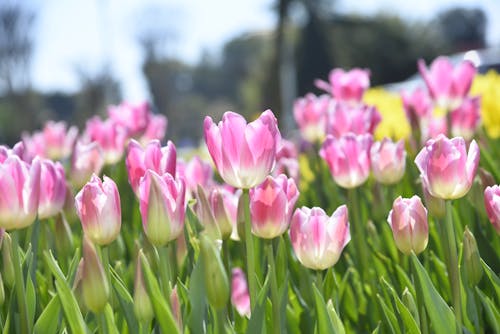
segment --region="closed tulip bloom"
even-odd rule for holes
[[[109,116],[115,123],[124,127],[127,131],[128,136],[135,137],[144,133],[148,125],[151,113],[148,102],[142,102],[137,104],[133,104],[128,102],[124,102],[119,105],[115,106],[109,106],[108,111]]]
[[[485,206],[488,217],[490,221],[493,225],[498,234],[500,234],[500,189],[499,185],[493,185],[495,186],[490,186],[485,189],[484,194],[484,198]]]
[[[451,112],[451,131],[453,136],[460,136],[467,140],[471,140],[473,138],[476,131],[480,123],[481,118],[480,113],[480,97],[474,97],[472,98],[466,98],[459,107]]]
[[[4,162],[0,163],[0,227],[6,230],[19,229],[29,226],[35,221],[37,215],[39,198],[40,184],[40,161],[36,157],[30,165],[25,162],[15,155],[11,155]]]
[[[250,211],[251,215],[252,231],[256,236],[267,239],[271,239],[281,235],[285,232],[289,225],[294,206],[299,196],[299,192],[293,179],[289,178],[282,174],[275,178],[268,176],[263,183],[256,187],[250,189]]]
[[[144,232],[151,243],[156,246],[162,246],[175,239],[181,234],[183,229],[186,211],[185,198],[185,183],[183,179],[176,180],[171,174],[166,173],[161,176],[152,170],[148,169],[140,182],[139,187],[140,210],[142,218]]]
[[[401,140],[395,143],[385,137],[382,141],[374,143],[371,147],[370,153],[372,170],[376,180],[383,184],[393,184],[398,182],[404,177],[406,161],[406,152],[404,146],[404,140]]]
[[[327,95],[317,96],[309,92],[305,97],[297,99],[294,104],[293,111],[296,123],[298,124],[302,137],[309,142],[321,142],[326,135],[326,127],[328,114],[328,110],[333,102],[331,98]]]
[[[202,186],[204,188],[208,188],[211,183],[213,183],[213,169],[211,165],[207,162],[203,160],[198,156],[194,156],[185,166],[184,171],[184,180],[185,178],[187,188],[192,192],[196,192],[198,185]]]
[[[99,175],[104,165],[104,156],[102,150],[97,142],[85,143],[81,141],[77,141],[73,151],[71,162],[71,167],[70,178],[71,182],[75,188],[80,188],[87,182],[88,182],[93,174]]]
[[[427,140],[435,138],[441,135],[446,135],[448,132],[448,128],[446,116],[438,116],[432,115],[426,118],[421,119],[421,127],[422,141],[424,144]]]
[[[292,142],[286,139],[282,139],[277,152],[276,157],[276,165],[272,173],[273,176],[277,176],[281,174],[285,174],[289,177],[293,178],[297,185],[299,181],[299,175],[300,173],[299,168],[298,153],[296,145]]]
[[[365,91],[369,88],[370,84],[369,75],[370,77],[370,71],[366,69],[355,68],[349,71],[345,71],[339,68],[336,68],[331,71],[329,75],[329,83],[321,80],[316,80],[315,83],[317,87],[330,93],[336,100],[353,103],[360,102]]]
[[[103,121],[98,117],[96,116],[87,121],[85,135],[88,141],[91,142],[95,141],[98,142],[103,151],[106,164],[115,164],[121,159],[125,148],[125,142],[127,138],[126,128],[116,123],[111,118]]]
[[[120,199],[117,186],[113,180],[105,176],[103,178],[103,183],[98,176],[93,175],[91,179],[80,191],[75,198],[75,204],[78,215],[81,221],[83,230],[86,236],[95,243],[101,245],[108,245],[116,239],[120,231],[121,225],[121,212]]]
[[[435,197],[445,199],[456,199],[464,196],[470,189],[478,167],[480,155],[478,144],[473,140],[470,144],[469,151],[467,154],[465,140],[459,136],[449,140],[445,135],[441,135],[434,139],[429,140],[416,157],[415,162],[421,174],[422,180],[430,194]]]
[[[391,227],[396,245],[400,251],[405,254],[409,254],[413,251],[417,254],[421,253],[426,248],[428,241],[428,231],[427,210],[423,205],[421,200],[418,196],[414,196],[411,198],[403,198],[400,196],[393,202],[393,207],[388,216],[388,221]]]
[[[241,268],[236,267],[232,269],[231,292],[231,302],[239,314],[242,316],[250,317],[251,311],[250,299],[247,282],[245,274]]]
[[[54,162],[45,158],[41,163],[40,190],[39,200],[38,215],[40,219],[44,219],[57,215],[63,208],[66,197],[66,182],[64,168],[59,162]]]
[[[145,145],[153,140],[158,140],[162,141],[165,137],[168,123],[166,116],[158,114],[151,115],[146,129],[144,133],[140,139],[141,144]]]
[[[59,122],[49,121],[44,125],[43,133],[45,144],[46,156],[51,159],[61,159],[66,158],[70,155],[76,139],[78,133],[78,129],[74,126],[67,128],[67,124],[63,121]]]
[[[271,172],[275,164],[275,159],[278,146],[281,137],[275,116],[270,110],[265,110],[258,119],[247,124],[246,120],[241,115],[231,112],[226,112],[223,116],[222,120],[217,126],[208,115],[204,122],[204,134],[207,147],[220,175],[225,182],[234,187],[246,189],[253,187],[261,183]]]
[[[462,62],[454,67],[448,58],[442,56],[435,59],[432,63],[430,69],[427,69],[425,63],[421,58],[418,62],[418,68],[426,84],[430,94],[438,106],[448,110],[452,110],[459,106],[462,100],[468,93],[472,84],[476,71],[475,67],[472,62],[466,60]]]
[[[241,197],[241,189],[234,192],[230,191],[221,187],[211,189],[208,200],[212,209],[215,220],[219,227],[221,233],[222,239],[226,239],[230,237],[234,240],[239,240],[237,229],[237,211],[240,195]]]
[[[290,229],[290,238],[295,253],[299,261],[306,267],[317,270],[321,270],[326,269],[334,265],[339,259],[342,251],[350,240],[349,224],[347,206],[341,205],[330,217],[319,207],[310,208],[304,207],[296,210],[292,218]]]
[[[159,140],[154,140],[148,143],[144,149],[137,141],[132,139],[129,143],[127,149],[127,155],[125,161],[128,173],[129,182],[135,193],[138,194],[138,189],[140,180],[145,174],[146,170],[150,169],[161,175],[168,173],[175,176],[177,159],[176,146],[170,141],[163,148]]]
[[[47,158],[47,149],[45,140],[43,132],[37,131],[32,134],[24,133],[22,135],[22,140],[24,145],[25,151],[25,156],[28,159],[21,159],[29,162],[36,157]]]
[[[404,91],[401,95],[404,110],[407,118],[411,125],[413,129],[420,127],[420,120],[431,116],[433,108],[431,99],[427,92],[423,89],[419,87],[410,93]]]
[[[345,104],[339,104],[341,103],[335,105],[334,109],[329,114],[327,133],[332,135],[337,138],[338,138],[350,132],[356,134],[363,134],[368,133],[373,134],[377,126],[381,121],[381,116],[375,107],[364,105],[356,105],[352,106]]]
[[[96,313],[101,313],[109,299],[110,293],[109,283],[102,263],[98,256],[96,248],[88,238],[84,236],[83,241],[83,262],[80,282],[83,299],[87,308]]]
[[[370,149],[372,142],[372,135],[368,134],[356,135],[349,133],[337,139],[332,136],[328,136],[320,151],[320,155],[327,163],[333,177],[334,181],[342,187],[347,188],[353,188],[358,186],[365,182],[369,175],[370,169]]]

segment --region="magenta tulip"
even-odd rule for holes
[[[265,177],[269,175],[274,167],[277,148],[281,137],[274,114],[269,109],[261,114],[258,119],[248,124],[241,115],[231,112],[226,112],[223,116],[222,120],[217,126],[208,115],[204,122],[204,134],[207,147],[220,175],[225,182],[232,186],[247,189],[255,186],[264,181]]]
[[[493,225],[498,234],[500,234],[500,185],[493,185],[495,186],[490,186],[485,189],[484,194],[484,198],[485,206],[488,217],[490,221]]]
[[[295,253],[299,261],[306,267],[317,270],[321,270],[326,269],[334,265],[339,259],[342,251],[350,240],[349,224],[347,206],[341,205],[330,217],[319,207],[310,208],[304,207],[296,210],[292,218],[290,229],[290,239]]]
[[[400,196],[393,202],[393,207],[388,216],[388,221],[392,229],[395,242],[399,250],[405,254],[410,254],[412,251],[418,254],[425,250],[428,242],[428,231],[427,210],[423,205],[421,200],[418,196],[414,196],[411,198],[403,198]]]
[[[95,243],[101,245],[108,245],[116,239],[120,231],[121,225],[121,210],[119,193],[115,182],[111,179],[105,176],[103,178],[103,183],[98,176],[93,175],[91,179],[80,191],[75,198],[75,204],[78,215],[81,221],[83,230],[86,236]]]
[[[43,131],[44,140],[45,142],[46,156],[51,159],[61,159],[66,158],[70,155],[77,137],[78,131],[77,127],[73,126],[68,129],[66,123],[62,121],[60,122],[48,121],[45,125]]]
[[[317,87],[330,93],[336,100],[345,102],[354,103],[360,102],[365,91],[369,88],[370,84],[369,75],[370,77],[370,71],[366,69],[355,68],[349,71],[345,71],[339,68],[336,68],[331,71],[329,75],[329,83],[321,80],[316,80],[315,83]]]
[[[251,310],[250,299],[247,282],[245,274],[241,268],[232,268],[231,293],[231,302],[239,314],[242,316],[250,317]]]
[[[166,173],[161,176],[149,168],[143,177],[140,181],[139,188],[140,210],[142,218],[144,232],[151,243],[156,246],[163,246],[175,239],[182,233],[183,229],[186,210],[185,199],[185,183],[182,178],[177,180],[169,173]]]
[[[472,98],[465,98],[460,106],[451,112],[451,132],[453,136],[460,136],[467,140],[471,140],[473,138],[476,131],[480,123],[481,118],[480,113],[480,97],[474,97]]]
[[[438,198],[447,199],[456,199],[464,196],[469,190],[472,184],[478,166],[480,154],[478,144],[473,140],[470,144],[469,151],[467,154],[465,140],[460,137],[449,139],[443,135],[441,135],[434,139],[430,139],[416,157],[415,162],[421,174],[422,180],[431,195]]]
[[[111,106],[108,108],[108,112],[110,119],[112,119],[114,123],[118,124],[126,129],[128,136],[132,137],[136,137],[143,134],[147,128],[150,118],[151,113],[149,105],[147,102],[137,103],[139,104],[133,104],[128,102],[124,102],[119,105],[115,106]]]
[[[334,101],[327,95],[317,96],[309,92],[305,97],[297,99],[295,102],[293,111],[296,123],[298,124],[302,137],[309,142],[322,142],[326,134],[326,127],[328,114],[328,110]]]
[[[38,158],[34,159],[31,165],[28,164],[15,155],[11,155],[4,161],[0,165],[0,227],[8,230],[24,228],[32,224],[35,220],[37,215],[39,198],[40,184],[40,162]]]
[[[126,128],[114,122],[110,119],[103,121],[98,117],[96,116],[87,121],[86,126],[85,136],[88,142],[92,142],[94,141],[98,142],[102,149],[104,154],[106,164],[115,164],[121,159],[125,148],[125,142],[127,138]]]
[[[104,156],[102,150],[97,142],[93,142],[87,144],[81,141],[77,141],[73,151],[71,162],[70,180],[74,187],[79,188],[89,181],[92,175],[94,174],[98,175],[101,171],[104,165]]]
[[[203,160],[198,156],[194,156],[184,167],[184,180],[185,178],[187,188],[193,193],[195,193],[197,189],[198,185],[206,189],[213,183],[213,169],[210,163]]]
[[[39,198],[38,215],[40,219],[44,219],[57,215],[63,208],[66,197],[66,182],[64,168],[59,162],[54,162],[47,159],[41,160],[40,191]]]
[[[333,177],[334,181],[342,187],[347,188],[353,188],[358,186],[365,182],[369,175],[370,169],[370,149],[372,142],[372,134],[356,135],[349,133],[339,138],[336,138],[329,135],[323,145],[320,151],[320,155],[327,163]]]
[[[299,196],[299,192],[293,179],[289,178],[282,174],[275,178],[268,176],[263,183],[256,187],[250,189],[250,211],[251,215],[252,231],[256,236],[267,239],[271,239],[279,236],[285,232],[289,225],[295,204]]]
[[[352,106],[338,103],[329,114],[327,129],[327,133],[337,138],[338,138],[350,132],[356,134],[363,134],[368,133],[373,134],[377,126],[381,121],[381,116],[374,106],[356,105]]]
[[[168,123],[166,116],[159,114],[152,114],[150,118],[146,129],[140,139],[141,144],[145,145],[153,140],[158,140],[162,141],[165,137]]]
[[[401,140],[395,143],[385,137],[382,141],[374,143],[371,147],[370,153],[372,170],[376,180],[383,184],[393,184],[399,182],[402,178],[404,176],[406,163],[406,152],[404,146],[404,140]]]
[[[425,90],[419,87],[410,93],[404,92],[401,95],[402,100],[405,113],[408,120],[413,129],[420,129],[421,119],[431,117],[433,109],[432,102],[431,98]]]

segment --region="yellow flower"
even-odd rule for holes
[[[481,115],[484,126],[488,135],[493,138],[497,138],[500,137],[500,74],[492,70],[491,70],[485,75],[477,75],[473,83],[471,90],[471,95],[481,95]]]

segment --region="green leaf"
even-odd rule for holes
[[[481,262],[489,279],[495,290],[496,294],[497,303],[500,303],[500,280],[499,278],[487,264],[481,258]]]
[[[416,321],[413,317],[410,311],[404,304],[397,294],[392,286],[383,278],[381,280],[383,284],[386,288],[391,294],[394,301],[396,305],[397,310],[404,325],[404,332],[410,334],[418,334],[422,332],[419,329]]]
[[[65,318],[71,329],[72,333],[76,333],[78,334],[87,332],[87,328],[76,299],[63,274],[51,252],[44,251],[44,254],[47,264],[50,270],[55,277],[56,281],[55,282],[57,292],[64,312]]]
[[[50,301],[45,308],[37,320],[34,327],[34,333],[39,334],[46,334],[57,333],[57,329],[59,324],[60,310],[61,306],[58,295],[55,295]]]
[[[386,322],[387,326],[393,334],[400,333],[399,329],[399,325],[396,317],[394,313],[387,305],[383,299],[380,294],[377,294],[377,298],[381,306],[383,311],[382,313],[385,319],[385,324]]]
[[[129,293],[127,289],[121,279],[113,268],[110,268],[111,272],[111,277],[112,285],[116,293],[116,295],[124,316],[127,323],[129,333],[139,333],[139,328],[137,320],[135,316],[133,307],[134,307],[133,299]]]
[[[105,317],[107,330],[107,333],[112,334],[119,334],[119,332],[116,326],[113,311],[109,303],[107,303],[104,310]]]
[[[142,267],[147,290],[150,297],[157,320],[160,327],[164,333],[180,333],[176,323],[169,306],[162,293],[158,283],[148,263],[144,253],[140,252]]]
[[[328,310],[322,295],[319,291],[315,284],[313,286],[314,295],[315,299],[317,327],[319,333],[336,333],[334,329],[333,323],[329,315]]]
[[[257,302],[254,307],[252,311],[251,317],[249,321],[246,333],[248,334],[259,333],[263,333],[263,326],[265,322],[265,318],[266,302],[270,283],[270,279],[269,275],[267,275],[263,285],[257,296]]]
[[[417,282],[418,282],[417,288],[423,297],[425,306],[435,333],[453,333],[457,331],[457,326],[453,312],[440,295],[434,286],[423,266],[421,264],[415,254],[411,254],[412,264],[415,269]]]
[[[35,289],[31,276],[27,275],[26,290],[26,296],[28,321],[29,321],[32,327],[33,322],[34,323],[36,307],[36,301],[37,299]]]
[[[326,305],[329,316],[332,322],[332,324],[336,334],[345,334],[345,329],[343,324],[334,307],[331,298],[327,303]]]
[[[203,324],[205,320],[206,311],[206,307],[205,288],[203,274],[203,269],[201,266],[201,257],[196,263],[191,274],[189,284],[189,300],[191,308],[188,318],[188,327],[192,333],[203,333]]]
[[[496,305],[492,301],[491,299],[486,296],[483,292],[476,287],[476,291],[483,305],[486,315],[486,317],[493,330],[494,333],[500,333],[500,315]]]

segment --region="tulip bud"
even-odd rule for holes
[[[342,251],[350,240],[349,224],[347,207],[342,205],[329,217],[321,208],[315,207],[311,209],[306,207],[298,208],[294,213],[290,227],[290,239],[295,253],[300,262],[306,267],[317,270],[321,270],[326,269],[334,265],[339,259]]]
[[[141,256],[138,256],[137,261],[135,276],[133,302],[134,300],[134,312],[138,320],[143,323],[149,323],[153,319],[154,315],[153,305],[152,304],[145,285],[144,278],[142,273],[142,269]]]
[[[0,306],[3,306],[3,304],[5,300],[5,292],[2,277],[1,273],[0,272]]]
[[[55,223],[55,240],[57,252],[59,256],[69,256],[74,248],[73,237],[71,230],[63,214],[59,214],[56,218]]]
[[[250,199],[250,211],[251,215],[252,231],[256,236],[267,239],[271,239],[281,235],[285,232],[289,225],[294,206],[299,196],[299,192],[293,179],[288,179],[283,173],[277,177],[268,176],[263,183],[256,187],[250,189],[249,193]]]
[[[443,199],[455,199],[463,197],[469,190],[472,184],[479,162],[479,148],[474,139],[470,144],[469,150],[467,154],[465,140],[460,137],[449,139],[445,135],[440,135],[434,139],[428,140],[425,146],[416,157],[415,162],[421,174],[424,185],[432,196]]]
[[[427,211],[418,196],[414,196],[410,199],[399,196],[394,202],[393,207],[388,216],[388,221],[392,229],[396,245],[400,251],[405,254],[409,254],[413,251],[417,254],[422,252],[426,248],[428,240],[428,234]]]
[[[66,188],[67,190],[64,168],[59,162],[53,162],[50,160],[44,159],[41,163],[40,186],[38,213],[39,219],[45,219],[57,215],[63,208],[66,197]]]
[[[8,288],[12,288],[14,284],[15,280],[14,267],[12,260],[12,239],[8,233],[4,233],[3,242],[2,242],[3,276]]]
[[[401,140],[396,143],[385,137],[381,142],[375,142],[371,147],[370,152],[372,172],[376,180],[383,184],[394,184],[400,181],[404,175],[406,162],[406,152],[404,148],[404,141]]]
[[[209,304],[216,309],[220,309],[226,306],[226,304],[229,298],[229,291],[230,293],[229,283],[226,271],[221,259],[219,251],[216,249],[215,244],[204,234],[200,234],[200,249],[203,265],[205,287]]]
[[[98,142],[103,152],[105,164],[111,165],[117,163],[122,157],[124,150],[127,137],[126,129],[122,126],[116,123],[112,119],[102,120],[97,116],[95,116],[88,120],[86,124],[85,135],[89,142]]]
[[[241,195],[241,190],[237,190],[236,192],[231,192],[221,187],[222,188],[216,188],[211,191],[209,198],[210,204],[213,210],[214,216],[221,232],[222,239],[225,240],[230,237],[235,240],[239,240],[237,228],[237,214],[239,199]]]
[[[102,264],[95,247],[89,239],[84,235],[83,242],[83,269],[81,282],[83,298],[86,306],[95,313],[101,312],[104,308],[108,301],[110,293],[109,283]]]
[[[329,83],[322,80],[315,80],[315,86],[328,92],[337,100],[353,104],[361,101],[364,93],[369,87],[370,83],[370,72],[368,69],[354,68],[348,71],[345,71],[340,68],[334,68],[329,74]]]
[[[239,314],[243,316],[250,317],[251,311],[250,298],[246,279],[245,274],[241,268],[233,268],[232,272],[231,295],[231,301],[233,305]]]
[[[99,175],[104,164],[104,155],[101,148],[97,142],[85,143],[79,140],[75,145],[71,161],[70,181],[74,187],[78,189],[88,182],[93,174]]]
[[[328,115],[328,109],[333,101],[330,96],[326,95],[317,96],[309,92],[305,97],[297,99],[294,103],[293,112],[295,120],[300,130],[302,137],[306,140],[312,143],[322,141],[326,135],[326,127]]]
[[[413,296],[409,291],[408,288],[405,288],[402,294],[402,301],[404,304],[408,309],[418,324],[419,324],[420,320],[419,313],[417,305]]]
[[[121,224],[121,213],[120,198],[116,184],[113,180],[105,176],[103,177],[104,183],[98,176],[93,175],[91,179],[75,197],[75,205],[82,224],[85,235],[98,245],[107,245],[114,241],[120,232]]]
[[[474,236],[466,225],[464,232],[463,247],[463,263],[462,268],[465,273],[466,281],[471,285],[469,286],[474,286],[478,284],[482,278],[483,272],[480,255],[478,250],[476,241]]]
[[[217,223],[216,223],[213,211],[209,203],[204,190],[199,184],[197,190],[197,200],[194,206],[195,208],[196,214],[200,222],[204,227],[205,233],[210,236],[211,240],[221,239],[221,232]]]
[[[177,323],[178,328],[183,328],[181,311],[179,297],[177,290],[177,286],[176,284],[172,290],[170,297],[170,303],[172,311],[172,313]]]
[[[494,185],[485,189],[484,194],[484,202],[486,211],[489,219],[498,234],[500,234],[500,185]]]

